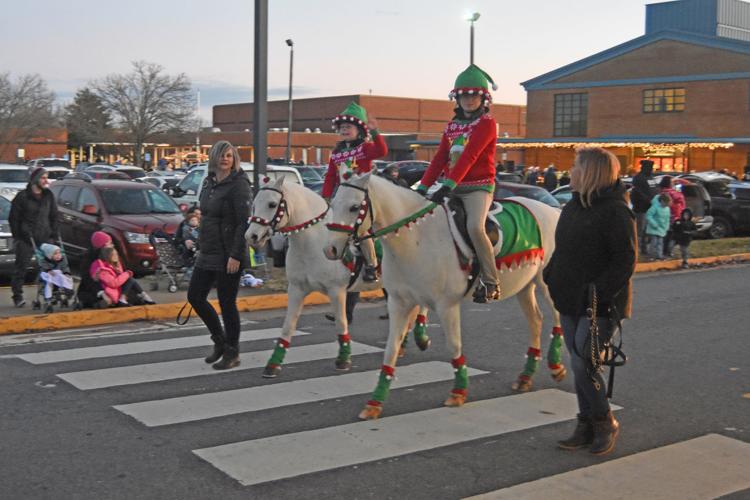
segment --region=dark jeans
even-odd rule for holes
[[[639,247],[639,252],[642,254],[647,254],[647,244],[645,231],[646,225],[646,212],[642,213],[635,213],[636,217],[637,231],[637,236]]]
[[[595,377],[599,384],[599,391],[595,388],[588,371],[591,366],[590,350],[588,341],[590,322],[587,317],[583,316],[576,317],[561,315],[561,326],[563,330],[566,346],[571,357],[576,393],[580,414],[585,417],[602,417],[607,414],[610,408],[606,395],[607,387],[601,373],[596,373]],[[608,339],[610,335],[610,323],[609,318],[597,318],[601,341]]]
[[[241,273],[228,274],[224,271],[215,271],[197,267],[193,271],[188,291],[188,301],[207,327],[211,334],[225,337],[227,345],[238,348],[240,330],[240,318],[236,303]],[[224,325],[223,329],[216,312],[212,305],[208,302],[207,297],[215,283],[216,287]]]
[[[131,277],[122,285],[121,290],[121,294],[127,298],[130,303],[136,302],[137,295],[143,292],[143,290],[139,283],[133,278]]]
[[[25,278],[26,272],[31,262],[31,259],[34,253],[33,247],[30,244],[20,240],[15,240],[15,256],[14,269],[11,281],[12,293],[13,299],[23,299],[23,286],[25,282]]]

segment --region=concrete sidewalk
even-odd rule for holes
[[[24,289],[27,305],[23,308],[15,308],[12,304],[10,287],[0,288],[0,335],[7,334],[54,330],[149,320],[175,320],[180,310],[186,303],[186,290],[184,286],[175,293],[168,293],[163,285],[158,292],[149,292],[158,304],[154,305],[106,309],[74,311],[67,309],[59,309],[50,314],[42,314],[31,309],[31,303],[36,293],[36,286],[29,286]],[[250,311],[274,309],[282,309],[287,307],[287,295],[273,290],[273,286],[279,287],[279,282],[274,283],[273,274],[268,287],[254,288],[241,287],[237,302],[239,311]],[[695,267],[736,263],[750,261],[750,253],[690,259],[690,266]],[[670,260],[636,264],[636,273],[681,269],[681,260]],[[313,293],[305,299],[305,305],[323,304],[328,303],[328,297],[319,293]],[[362,292],[363,299],[376,299],[382,297],[382,291]],[[214,291],[209,297],[216,308],[219,310]],[[277,278],[284,274],[282,269],[273,271]],[[145,290],[149,290],[148,279],[142,281]]]

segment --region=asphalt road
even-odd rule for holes
[[[747,308],[750,295],[750,265],[705,270],[637,275],[633,319],[625,324],[624,348],[631,360],[618,372],[614,399],[623,431],[614,454],[595,459],[585,451],[563,452],[554,443],[571,431],[572,376],[557,385],[542,367],[535,379],[534,403],[516,397],[509,386],[523,366],[527,340],[525,323],[514,299],[484,307],[466,302],[463,315],[464,349],[469,367],[485,372],[471,377],[470,405],[453,411],[440,408],[452,385],[449,365],[436,371],[447,378],[409,386],[410,367],[427,377],[426,362],[448,362],[440,327],[430,325],[433,346],[423,354],[411,343],[380,421],[352,426],[377,377],[365,373],[366,388],[327,394],[346,385],[334,379],[380,369],[381,353],[356,354],[352,373],[337,376],[333,369],[333,333],[320,308],[303,316],[297,329],[309,334],[296,337],[289,356],[328,342],[331,353],[287,365],[277,380],[262,379],[251,352],[271,349],[273,334],[242,343],[243,369],[216,374],[179,375],[181,370],[201,369],[209,340],[200,326],[178,329],[162,324],[138,324],[83,331],[0,337],[0,498],[38,499],[368,498],[453,499],[486,493],[566,473],[616,480],[629,473],[628,456],[642,479],[631,487],[649,491],[646,469],[655,470],[650,450],[688,442],[715,433],[747,450],[750,437],[750,373]],[[376,317],[384,311],[381,303],[360,306],[351,330],[355,353],[384,345],[387,323]],[[281,326],[279,313],[243,314],[243,335]],[[691,490],[694,498],[750,498],[750,484],[747,479],[733,490]],[[561,477],[543,487],[547,497],[568,498],[567,482]],[[496,401],[519,413],[513,428],[506,428],[503,412],[482,406]],[[335,377],[308,391],[308,400],[300,399],[300,386],[324,377]],[[706,452],[702,455],[707,475],[712,464],[726,471],[732,468]],[[237,389],[211,404],[195,397]],[[708,481],[688,469],[678,482]],[[161,413],[150,413],[135,403],[161,404]],[[685,468],[673,455],[659,464]],[[73,349],[114,345],[110,351]],[[506,490],[507,498],[526,498],[515,490]],[[319,467],[317,472],[295,475],[306,467]],[[248,441],[247,449],[222,445]],[[750,459],[740,463],[747,478]],[[576,487],[584,484],[580,478],[569,481]],[[139,344],[170,339],[174,343]],[[545,338],[552,325],[545,321]],[[86,383],[105,385],[86,389]],[[668,474],[660,480],[669,486]],[[674,498],[688,497],[675,491]]]

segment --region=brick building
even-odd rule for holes
[[[362,95],[342,96],[300,99],[293,100],[293,119],[292,158],[298,160],[307,158],[306,163],[326,163],[337,138],[331,128],[331,120],[352,101],[366,108],[369,114],[377,118],[380,130],[384,135],[390,150],[388,158],[394,160],[406,158],[430,159],[434,151],[418,149],[414,152],[412,145],[416,141],[438,139],[453,111],[454,103],[448,100],[441,100]],[[244,157],[252,144],[252,118],[254,105],[250,103],[213,106],[213,126],[221,130],[212,136],[217,137],[232,133]],[[268,102],[269,157],[283,157],[285,153],[288,100]],[[525,137],[525,106],[494,104],[492,111],[498,123],[499,134],[511,137]]]
[[[587,143],[600,144],[613,150],[620,158],[624,169],[636,167],[640,159],[649,158],[655,161],[658,169],[676,171],[727,169],[741,175],[744,166],[750,164],[750,3],[738,0],[681,0],[647,5],[645,35],[522,83],[527,91],[527,137],[523,140],[499,140],[502,148],[525,147],[525,164],[545,166],[550,163],[566,169],[572,163],[575,147]]]
[[[14,163],[31,159],[47,157],[55,157],[62,158],[67,152],[67,144],[68,136],[67,129],[63,128],[53,128],[49,129],[38,130],[29,136],[19,131],[11,130],[4,134],[0,143],[0,163]],[[22,150],[23,158],[18,158],[19,150]]]

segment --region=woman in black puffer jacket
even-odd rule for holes
[[[209,329],[215,350],[204,360],[218,370],[233,368],[239,364],[239,351],[240,319],[236,301],[242,270],[249,265],[249,255],[244,236],[246,231],[252,197],[250,181],[240,167],[240,159],[237,150],[228,141],[219,141],[212,147],[209,155],[208,174],[202,187],[199,204],[202,214],[198,246],[200,250],[195,264],[188,291],[188,301]],[[213,285],[216,285],[224,325],[223,329],[215,309],[206,299]]]
[[[595,285],[597,301],[597,322],[602,340],[611,338],[613,321],[631,316],[631,280],[637,258],[637,245],[635,216],[628,206],[626,190],[618,179],[620,167],[619,162],[612,153],[600,148],[586,148],[578,152],[571,174],[572,199],[563,209],[556,229],[554,254],[543,274],[556,308],[560,312],[566,345],[571,356],[579,407],[578,425],[571,438],[558,442],[561,448],[574,449],[590,446],[590,451],[598,456],[613,450],[619,429],[619,424],[612,415],[606,395],[606,384],[599,373],[593,374],[598,384],[598,390],[592,380],[592,363],[588,339],[590,323],[586,311],[590,304],[589,285]]]

